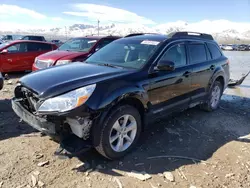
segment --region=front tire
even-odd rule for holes
[[[202,104],[201,107],[204,110],[210,112],[216,110],[219,106],[219,105],[223,91],[223,87],[221,83],[222,82],[217,81],[216,80],[213,84],[209,93],[208,100],[207,99],[206,103]]]
[[[128,153],[136,144],[139,138],[141,131],[141,118],[140,114],[137,109],[131,106],[127,105],[117,107],[106,117],[100,130],[95,132],[95,135],[93,135],[93,139],[99,139],[98,144],[95,148],[100,154],[109,159],[114,160],[122,157]]]

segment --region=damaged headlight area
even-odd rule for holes
[[[80,106],[83,104],[87,101],[94,91],[96,87],[96,84],[92,84],[69,92],[65,94],[52,98],[45,100],[42,104],[38,109],[38,112],[42,113],[51,112],[65,112],[71,110]]]

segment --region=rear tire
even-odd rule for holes
[[[93,135],[93,140],[96,144],[95,139],[99,140],[97,145],[95,148],[100,154],[109,159],[114,160],[122,157],[134,148],[140,136],[141,130],[141,118],[140,114],[137,109],[131,106],[127,105],[122,105],[124,106],[119,106],[114,109],[105,119],[100,130],[101,131],[94,131],[96,135]]]
[[[202,109],[209,112],[216,110],[219,106],[219,105],[223,91],[223,87],[221,82],[217,81],[215,81],[209,92],[209,95],[207,101],[203,104],[201,105],[201,109]]]

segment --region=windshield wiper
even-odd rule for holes
[[[101,63],[97,65],[104,66],[115,68],[123,68],[123,67],[111,64],[107,63]]]

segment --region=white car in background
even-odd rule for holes
[[[227,44],[229,45],[224,45],[222,46],[222,50],[226,50],[231,51],[233,50],[233,45],[231,44]]]

